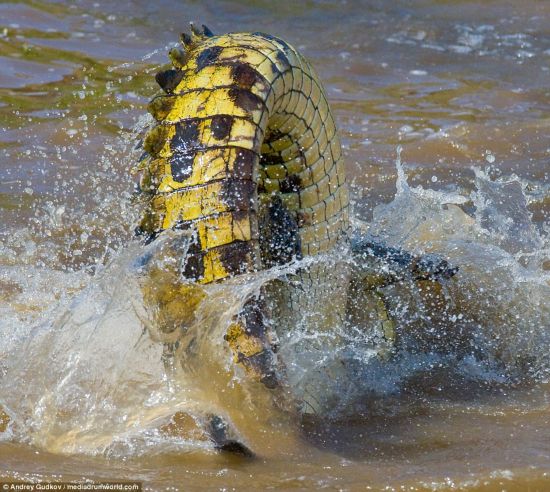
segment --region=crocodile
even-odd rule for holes
[[[171,67],[155,75],[162,90],[147,107],[156,121],[141,143],[144,152],[136,168],[140,173],[138,196],[143,200],[143,214],[135,232],[150,244],[170,231],[188,232],[180,261],[169,267],[150,266],[142,286],[144,301],[157,313],[155,326],[148,325],[152,337],[164,344],[166,360],[176,357],[181,338],[206,293],[199,287],[248,273],[296,262],[300,265],[290,274],[262,286],[260,295],[251,296],[225,330],[225,339],[236,363],[246,374],[272,390],[288,387],[302,415],[323,414],[338,396],[324,383],[328,381],[345,384],[347,375],[345,364],[346,328],[357,327],[372,332],[381,358],[396,345],[396,327],[382,293],[384,286],[406,279],[436,281],[452,277],[458,271],[438,256],[416,255],[387,245],[350,226],[349,197],[339,137],[323,86],[309,62],[285,41],[264,33],[233,33],[216,36],[206,27],[191,26],[191,34],[181,34],[182,47],[170,50]],[[203,428],[218,449],[246,457],[255,456],[222,416],[208,413]],[[324,255],[343,245],[342,253],[354,260],[331,264]],[[12,419],[0,405],[0,434],[6,432]],[[183,425],[184,415],[177,414],[166,430]],[[283,342],[298,331],[302,339]],[[320,259],[309,264],[298,261],[308,257]],[[306,361],[296,369],[293,360]]]
[[[449,278],[457,271],[439,257],[418,256],[393,248],[350,227],[350,203],[341,144],[324,88],[312,66],[296,49],[278,37],[258,32],[215,35],[206,27],[191,26],[191,34],[181,34],[181,46],[169,51],[171,66],[155,75],[162,90],[147,106],[155,122],[144,137],[140,171],[139,194],[145,206],[137,231],[149,243],[168,231],[188,231],[189,237],[182,263],[172,273],[157,269],[149,272],[149,283],[144,286],[144,300],[159,307],[155,336],[164,343],[168,355],[176,353],[180,338],[205,293],[199,286],[224,281],[232,277],[313,257],[318,258],[344,245],[343,253],[353,255],[356,261],[335,264],[322,260],[303,265],[291,274],[263,286],[261,295],[252,296],[228,326],[224,337],[238,366],[269,388],[290,387],[302,414],[322,414],[337,397],[325,386],[325,380],[345,382],[346,368],[339,357],[326,359],[327,350],[336,353],[349,342],[345,327],[359,324],[376,333],[381,355],[395,345],[396,327],[379,287],[406,277],[420,280]],[[283,342],[298,329],[302,335],[301,341]],[[304,361],[298,369],[290,362],[297,359]]]

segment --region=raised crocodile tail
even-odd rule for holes
[[[215,36],[207,29],[193,29],[192,35],[182,35],[183,50],[173,49],[169,54],[174,67],[158,74],[156,78],[165,93],[152,99],[148,109],[158,123],[146,135],[144,149],[148,155],[141,183],[142,190],[148,194],[149,205],[141,222],[141,231],[153,236],[166,229],[179,228],[195,230],[195,240],[187,255],[182,275],[199,283],[209,283],[233,275],[288,261],[294,257],[328,250],[348,228],[348,197],[340,145],[335,126],[322,86],[308,62],[283,40],[261,33],[237,33]]]

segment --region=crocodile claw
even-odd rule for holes
[[[431,254],[424,254],[415,261],[412,268],[412,272],[416,280],[429,280],[448,279],[454,276],[459,271],[459,267],[452,267],[447,260],[443,259],[437,255]]]
[[[385,281],[392,283],[408,277],[417,280],[430,280],[434,281],[451,278],[459,271],[458,267],[451,266],[448,261],[435,254],[414,255],[407,251],[390,246],[371,236],[358,233],[353,236],[351,242],[352,252],[364,268],[372,268],[372,261],[377,262],[388,268],[379,271],[384,271],[388,277]]]
[[[211,438],[213,441],[215,446],[218,450],[241,456],[247,458],[252,458],[256,456],[247,446],[240,441],[231,437],[229,427],[226,421],[221,417],[217,415],[210,415],[208,418],[207,429]]]

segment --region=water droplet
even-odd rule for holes
[[[419,76],[424,76],[428,74],[428,72],[424,70],[412,70],[408,72],[412,75]]]

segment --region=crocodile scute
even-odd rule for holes
[[[299,257],[329,250],[349,228],[348,212],[349,202],[340,144],[324,90],[310,64],[287,43],[275,37],[260,33],[237,33],[215,36],[208,30],[199,32],[195,27],[192,36],[182,36],[185,50],[170,55],[174,66],[155,77],[165,92],[151,100],[149,108],[157,123],[145,136],[144,149],[148,155],[144,181],[151,192],[149,205],[140,225],[142,232],[152,235],[169,228],[193,228],[197,233],[196,243],[189,253],[183,274],[187,278],[204,284]]]
[[[348,191],[340,141],[324,89],[310,63],[285,41],[264,33],[232,33],[216,36],[209,29],[193,27],[191,34],[181,34],[182,49],[173,48],[168,55],[173,65],[155,76],[162,90],[147,106],[156,123],[145,136],[140,188],[146,203],[138,231],[152,241],[164,231],[174,229],[190,231],[192,239],[173,282],[166,271],[153,271],[149,287],[144,290],[145,300],[156,304],[164,317],[157,335],[170,351],[177,345],[180,326],[190,321],[203,293],[197,286],[219,282],[233,276],[282,265],[296,259],[326,253],[344,241],[351,245],[350,252],[367,263],[373,258],[388,266],[383,283],[409,275],[428,278],[455,274],[446,263],[418,263],[416,257],[363,238],[351,241]],[[303,412],[318,413],[332,404],[326,380],[335,387],[346,383],[349,370],[338,356],[350,339],[345,330],[353,321],[376,330],[389,346],[395,342],[395,326],[382,297],[364,273],[357,274],[346,261],[336,267],[321,261],[299,269],[286,280],[263,285],[261,295],[248,299],[226,330],[225,339],[237,363],[269,388],[289,385]],[[275,340],[299,328],[301,340],[278,347]],[[298,359],[305,362],[301,368],[283,363]]]

